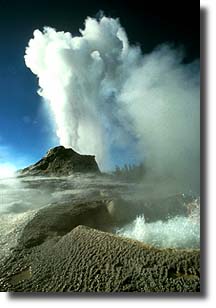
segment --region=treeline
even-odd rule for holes
[[[138,164],[140,165],[128,165],[126,164],[122,167],[117,166],[115,167],[115,171],[113,172],[114,176],[120,179],[131,181],[138,181],[142,179],[145,173],[145,168],[143,163]]]

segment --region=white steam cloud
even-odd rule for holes
[[[102,169],[106,169],[115,164],[115,152],[119,150],[127,156],[128,152],[141,161],[145,159],[147,165],[155,174],[173,177],[192,186],[199,187],[199,150],[200,126],[199,119],[200,115],[199,106],[199,65],[198,61],[186,65],[182,63],[184,55],[181,51],[177,51],[167,45],[159,46],[151,54],[143,55],[140,48],[129,44],[126,33],[117,19],[103,17],[99,20],[87,17],[84,30],[80,30],[81,35],[73,37],[70,33],[60,32],[46,26],[43,31],[35,30],[33,39],[29,41],[25,56],[25,63],[38,78],[40,87],[39,94],[48,102],[55,120],[57,135],[62,145],[71,147],[81,153],[96,155],[96,159]]]

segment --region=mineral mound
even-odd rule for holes
[[[62,146],[58,146],[49,150],[43,158],[34,164],[27,167],[18,171],[18,175],[25,176],[45,175],[64,176],[69,175],[75,173],[100,173],[99,168],[95,160],[95,156],[89,155],[82,155],[76,152],[71,148],[66,148]]]

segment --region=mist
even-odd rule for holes
[[[14,176],[14,175],[16,168],[15,166],[9,163],[0,163],[0,179],[6,178],[7,177]]]
[[[89,204],[97,200],[101,201],[101,206],[106,208],[107,217],[114,223],[109,225],[109,232],[141,241],[154,246],[164,248],[198,248],[200,237],[200,216],[199,212],[200,204],[199,199],[181,195],[175,195],[169,196],[155,193],[148,186],[124,182],[112,176],[104,175],[84,174],[74,174],[74,175],[62,177],[56,177],[52,176],[46,177],[35,176],[15,177],[0,179],[0,261],[4,258],[9,256],[16,246],[25,227],[42,208],[52,207],[55,215],[56,207],[60,209],[65,206],[72,207],[78,204],[85,204],[87,209]]]
[[[114,180],[111,178],[103,178],[90,174],[76,174],[64,177],[53,177],[55,176],[44,177],[35,176],[29,177],[18,177],[16,173],[14,176],[0,178],[0,260],[10,255],[11,251],[16,245],[25,227],[42,208],[52,206],[68,204],[68,206],[81,202],[91,202],[91,200],[102,200],[107,198],[109,199],[118,194],[124,194],[125,198],[131,190],[128,185]]]
[[[96,155],[96,160],[102,170],[112,170],[116,163],[116,153],[121,153],[123,163],[134,161],[144,161],[149,176],[155,178],[171,179],[180,190],[194,190],[199,192],[200,136],[199,72],[199,64],[198,60],[188,64],[183,64],[184,56],[184,49],[174,49],[172,44],[165,44],[156,47],[152,53],[143,55],[140,47],[130,45],[125,29],[122,28],[119,20],[103,16],[100,20],[88,17],[85,21],[85,27],[80,32],[80,36],[74,36],[70,33],[56,30],[46,26],[43,31],[35,30],[26,50],[25,59],[26,66],[37,76],[39,87],[38,92],[49,106],[50,113],[52,114],[60,144],[72,148],[82,154],[89,154]]]

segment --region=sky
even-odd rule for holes
[[[187,2],[179,1],[171,5],[163,0],[163,6],[158,6],[158,1],[143,5],[143,1],[64,1],[16,1],[6,0],[0,0],[0,117],[0,164],[13,165],[17,168],[22,168],[40,159],[50,147],[56,146],[59,142],[55,134],[55,128],[52,120],[41,97],[37,94],[38,82],[36,78],[26,66],[24,60],[25,49],[35,29],[41,29],[45,26],[50,26],[59,31],[68,31],[75,35],[79,35],[79,29],[84,27],[83,23],[87,16],[99,18],[102,10],[106,16],[120,19],[121,24],[126,31],[131,44],[139,45],[144,54],[150,53],[158,45],[162,43],[170,43],[177,47],[183,47],[185,51],[184,63],[199,58],[199,9],[198,5],[192,9],[187,6]],[[122,152],[117,150],[113,152],[115,164],[120,164]]]

